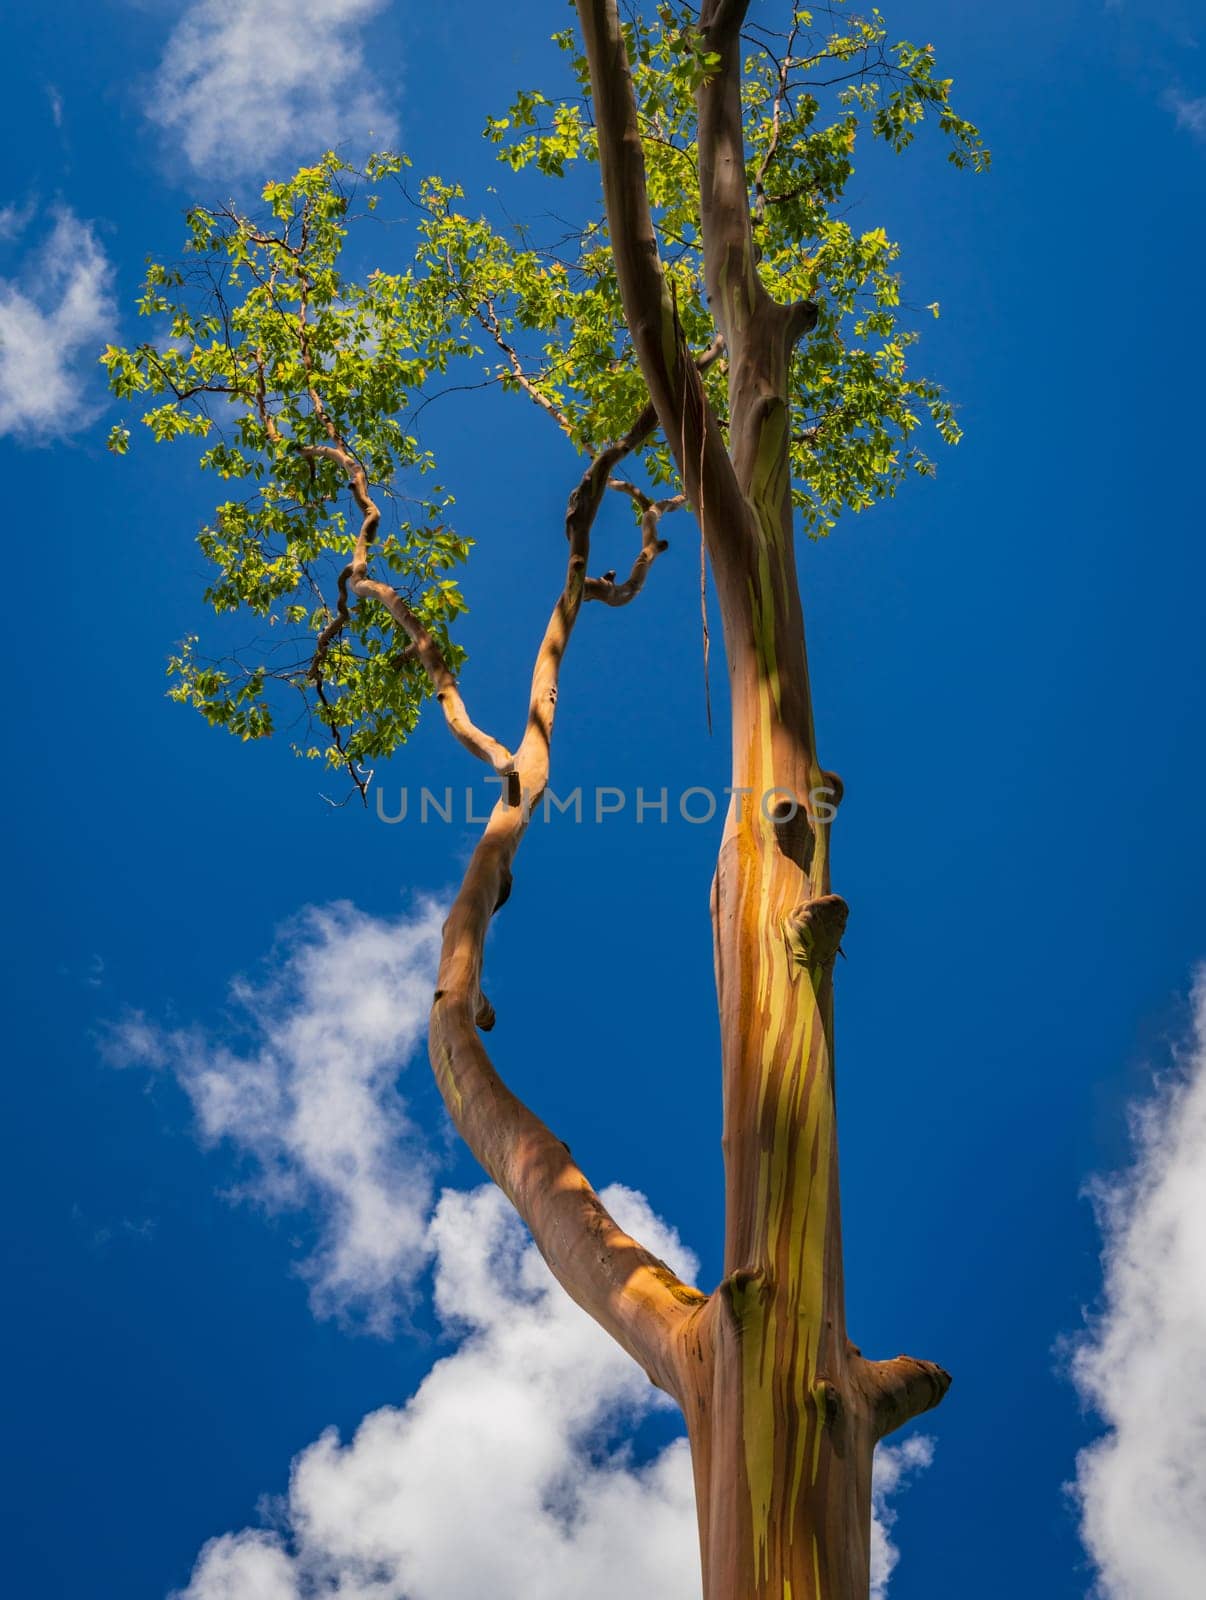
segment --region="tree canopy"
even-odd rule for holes
[[[349,771],[363,794],[369,767],[402,745],[434,690],[459,738],[502,771],[509,755],[468,723],[456,691],[456,620],[467,608],[459,577],[474,540],[454,523],[454,502],[422,437],[422,408],[447,389],[498,385],[540,406],[579,452],[591,455],[631,431],[649,402],[621,305],[606,222],[599,216],[537,228],[510,222],[498,194],[473,207],[460,185],[434,174],[417,181],[405,155],[376,154],[360,168],[331,151],[286,181],[266,184],[260,206],[196,206],[179,262],[149,262],[139,310],[154,326],[151,339],[103,353],[113,393],[148,408],[140,418],[155,440],[199,440],[201,466],[221,479],[223,499],[197,538],[212,573],[204,597],[215,613],[253,621],[256,637],[214,657],[190,636],[171,659],[172,695],[247,740],[295,720],[298,693],[311,720],[298,750]],[[989,158],[976,128],[956,113],[931,46],[891,41],[879,12],[855,16],[839,4],[793,12],[782,34],[747,23],[740,88],[758,272],[780,302],[815,306],[815,325],[790,358],[790,462],[796,521],[812,538],[828,535],[842,511],[863,511],[914,474],[931,474],[930,438],[958,441],[956,413],[937,382],[912,370],[910,353],[935,305],[911,307],[903,301],[897,246],[879,226],[858,231],[848,215],[857,154],[868,140],[904,152],[927,121],[937,126],[955,166],[982,170]],[[708,305],[702,262],[696,90],[716,67],[690,6],[666,2],[625,24],[656,235],[683,340],[695,354],[719,426],[727,426],[726,361]],[[526,90],[484,128],[505,169],[558,179],[599,160],[586,64],[572,30],[554,36],[569,69],[559,95]],[[631,479],[613,478],[644,528],[633,593],[658,549],[656,516],[683,503],[666,438],[650,426],[634,442]],[[371,242],[388,264],[358,277],[346,264],[384,217],[402,223]],[[588,588],[587,599],[631,599],[611,573]],[[119,423],[108,436],[111,450],[127,452],[131,431]]]

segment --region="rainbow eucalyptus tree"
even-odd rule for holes
[[[563,96],[525,92],[484,130],[505,165],[556,178],[597,166],[604,211],[546,248],[469,210],[460,187],[436,176],[414,184],[405,157],[377,155],[359,172],[333,155],[264,190],[260,207],[194,208],[180,265],[151,264],[142,302],[158,337],[103,356],[116,394],[141,401],[153,437],[203,440],[202,466],[230,486],[199,541],[213,571],[205,596],[227,641],[242,617],[273,647],[207,655],[191,637],[171,662],[172,695],[246,740],[265,736],[300,696],[311,716],[301,750],[341,770],[364,796],[372,763],[392,755],[434,697],[454,737],[498,776],[500,791],[447,920],[430,1025],[430,1060],[451,1116],[479,1161],[517,1207],[558,1281],[682,1407],[692,1447],[706,1599],[862,1600],[868,1593],[872,1453],[878,1439],[942,1399],[949,1377],[927,1360],[866,1360],[846,1335],[833,1074],[833,967],[848,908],[832,888],[830,837],[842,784],[822,763],[814,724],[794,545],[931,471],[924,436],[959,437],[943,392],[906,365],[917,331],[901,308],[895,246],[881,229],[853,230],[842,209],[860,139],[903,152],[929,120],[958,168],[987,164],[977,130],[954,112],[931,47],[891,42],[877,13],[787,11],[781,33],[750,24],[744,0],[660,4],[653,16],[622,15],[616,0],[577,0],[578,28],[555,37],[568,58]],[[584,606],[633,603],[663,550],[662,519],[686,507],[697,520],[718,595],[731,693],[732,792],[711,895],[721,1038],[726,1224],[724,1281],[709,1295],[685,1283],[616,1225],[563,1143],[501,1082],[482,1041],[494,1018],[483,990],[483,949],[534,805],[546,790],[560,666]],[[532,671],[524,730],[515,749],[473,722],[460,689],[460,569],[470,551],[414,420],[420,405],[466,363],[477,382],[485,378],[542,409],[583,462],[566,509],[567,566]],[[591,571],[591,525],[609,493],[632,501],[635,551],[627,576]],[[343,265],[348,236],[405,194],[383,267],[358,278]],[[124,453],[131,435],[118,425],[109,444]]]

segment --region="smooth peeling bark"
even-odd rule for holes
[[[866,1600],[869,1590],[872,1455],[877,1438],[940,1400],[949,1380],[940,1369],[914,1360],[868,1363],[846,1339],[833,1060],[833,967],[846,917],[846,904],[830,891],[829,831],[842,786],[818,762],[792,525],[787,374],[793,344],[815,323],[815,307],[776,305],[757,275],[751,236],[739,93],[741,3],[705,4],[700,24],[721,65],[699,93],[699,159],[704,255],[712,311],[729,356],[730,431],[726,443],[685,358],[677,326],[667,330],[667,296],[645,190],[639,129],[616,0],[577,0],[590,69],[606,208],[626,316],[657,413],[708,546],[721,609],[732,700],[732,802],[713,887],[714,949],[721,1025],[726,1195],[725,1280],[684,1324],[678,1383],[692,1447],[706,1600]]]

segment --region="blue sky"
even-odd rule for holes
[[[10,1007],[2,1218],[11,1308],[3,1328],[11,1592],[150,1600],[184,1587],[207,1539],[252,1527],[282,1527],[218,1554],[241,1565],[233,1600],[289,1600],[300,1528],[316,1548],[355,1476],[353,1458],[310,1455],[292,1511],[280,1506],[298,1452],[415,1393],[437,1358],[460,1352],[466,1394],[510,1371],[490,1264],[467,1262],[463,1208],[474,1205],[507,1260],[520,1248],[447,1130],[418,1045],[400,1082],[412,1130],[377,1150],[357,1194],[269,1116],[272,1085],[302,1092],[280,1038],[341,1010],[324,986],[363,939],[375,996],[396,1009],[401,1045],[418,1040],[427,900],[453,887],[473,830],[330,809],[285,743],[242,748],[163,698],[165,655],[200,616],[195,532],[211,501],[185,455],[142,445],[120,462],[102,448],[110,421],[92,355],[108,336],[137,334],[132,309],[144,256],[177,248],[183,207],[287,170],[292,157],[393,125],[415,162],[482,188],[498,176],[478,131],[516,87],[548,80],[561,9],[518,3],[492,39],[476,5],[323,0],[260,7],[67,0],[8,20],[0,120],[10,159],[0,205],[0,414],[11,546],[6,806],[13,908],[4,924]],[[1151,19],[1129,4],[972,8],[898,0],[889,29],[933,42],[996,153],[992,176],[974,181],[920,157],[854,181],[858,216],[900,238],[910,298],[943,305],[921,357],[956,398],[967,437],[937,476],[801,552],[822,753],[846,780],[834,880],[853,908],[837,998],[850,1331],[867,1352],[939,1359],[956,1375],[949,1401],[920,1427],[934,1458],[898,1499],[891,1600],[1085,1597],[1096,1581],[1066,1486],[1101,1424],[1079,1397],[1058,1347],[1102,1296],[1101,1238],[1083,1185],[1131,1160],[1127,1110],[1189,1032],[1193,972],[1206,953],[1204,579],[1200,475],[1206,63],[1186,0]],[[592,1179],[637,1190],[716,1281],[721,1237],[718,1089],[707,892],[719,826],[637,824],[628,813],[595,826],[536,825],[488,955],[499,1068],[569,1142]],[[694,540],[681,519],[638,606],[584,618],[563,678],[553,785],[724,785],[726,740],[705,727]],[[518,729],[527,663],[550,596],[573,457],[534,412],[489,400],[431,410],[430,437],[477,550],[468,574],[467,691],[484,726]],[[1122,1209],[1112,1289],[1120,1378],[1152,1401],[1177,1394],[1175,1358],[1202,1349],[1206,1294],[1191,1225],[1201,1214],[1192,1051],[1187,1080],[1150,1143],[1140,1201]],[[1144,1534],[1141,1486],[1169,1464],[1128,1434],[1093,1549],[1115,1600],[1189,1600],[1206,1580],[1203,1462],[1184,1459],[1190,1515]],[[681,1530],[672,1426],[607,1353],[573,1330],[596,1382],[530,1443],[598,1487],[582,1437],[618,1415],[663,1479],[613,1478],[619,1526],[633,1522],[624,1494]],[[340,1087],[349,1116],[392,1104],[392,1046],[356,1008],[322,1047],[365,1075]],[[362,1460],[399,1462],[397,1493],[437,1523],[441,1477],[412,1471],[441,1394],[429,1387],[409,1445],[378,1422]],[[392,804],[401,786],[483,784],[434,723],[377,777]],[[416,1596],[472,1593],[472,1571],[448,1573],[456,1540],[414,1553]],[[507,1502],[486,1448],[470,1453],[479,1537]],[[429,1276],[396,1295],[434,1248],[447,1317],[477,1329],[466,1348],[432,1312]],[[1136,1306],[1161,1312],[1145,1367],[1124,1338]],[[208,1067],[251,1095],[230,1119],[205,1095]],[[273,62],[257,98],[239,85],[240,50]],[[204,94],[169,89],[198,60],[212,73]],[[1136,1547],[1146,1539],[1173,1553],[1155,1578]],[[347,900],[359,909],[300,924],[301,910]],[[607,1540],[607,1523],[579,1530],[582,1561]],[[543,1338],[563,1313],[530,1290]],[[529,1410],[574,1387],[559,1368]],[[446,1186],[455,1192],[428,1235],[427,1204]]]

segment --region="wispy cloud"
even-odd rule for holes
[[[110,1029],[104,1053],[115,1064],[142,1063],[174,1071],[190,1097],[205,1142],[229,1141],[252,1162],[252,1176],[240,1192],[274,1210],[309,1209],[319,1220],[319,1245],[303,1266],[317,1314],[350,1316],[385,1334],[403,1313],[428,1253],[426,1231],[432,1196],[431,1162],[407,1115],[396,1077],[423,1035],[431,998],[441,922],[440,907],[426,902],[411,916],[392,921],[365,916],[346,903],[307,911],[284,934],[271,980],[258,984],[238,979],[231,994],[249,1043],[242,1050],[194,1031],[166,1031],[137,1013]]]
[[[131,1218],[127,1217],[98,1223],[88,1216],[78,1202],[71,1207],[71,1219],[92,1249],[100,1253],[118,1241],[148,1243],[155,1238],[158,1225],[154,1217]]]
[[[1195,97],[1187,96],[1177,89],[1170,89],[1165,96],[1165,105],[1173,114],[1178,126],[1200,140],[1206,141],[1206,95]]]
[[[1206,1009],[1206,972],[1202,970],[1194,990],[1194,1041],[1183,1053],[1176,1074],[1134,1112],[1137,1157],[1130,1172],[1093,1190],[1104,1237],[1103,1307],[1073,1356],[1073,1375],[1083,1397],[1104,1420],[1109,1431],[1078,1456],[1075,1492],[1081,1508],[1083,1541],[1099,1572],[1098,1594],[1112,1600],[1200,1600],[1206,1568]]]
[[[54,210],[51,231],[40,247],[28,252],[15,278],[0,278],[0,433],[36,443],[74,431],[92,421],[103,406],[96,359],[100,346],[116,325],[112,265],[90,226],[65,207]],[[10,207],[0,213],[0,238],[18,238],[29,225],[29,215]]]
[[[36,208],[32,201],[23,206],[10,204],[0,207],[0,242],[8,242],[19,238],[34,216]]]
[[[384,90],[369,66],[366,51],[368,25],[382,12],[388,0],[191,0],[171,35],[148,96],[147,112],[152,121],[172,135],[192,169],[212,178],[272,177],[272,168],[287,158],[313,159],[327,148],[389,146],[397,136],[396,120]]]

